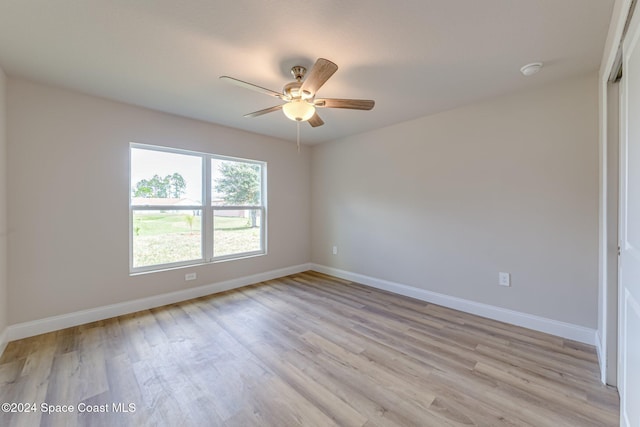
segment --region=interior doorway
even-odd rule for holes
[[[605,334],[606,344],[606,360],[605,381],[608,385],[617,386],[618,336],[618,267],[619,245],[618,231],[619,219],[619,159],[620,117],[619,113],[620,99],[620,84],[621,70],[617,71],[607,85],[607,131],[605,192],[607,200],[606,207],[606,286],[605,290],[606,296],[606,329]]]

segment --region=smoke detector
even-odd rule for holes
[[[525,76],[527,77],[535,74],[540,71],[540,70],[543,66],[543,62],[534,62],[536,63],[531,63],[524,66],[520,69],[521,73]]]

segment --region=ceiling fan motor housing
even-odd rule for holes
[[[293,76],[297,81],[301,81],[303,78],[306,72],[307,71],[305,67],[301,66],[293,66],[291,70],[291,73]]]
[[[311,93],[307,91],[301,91],[302,82],[298,81],[294,81],[296,82],[291,82],[285,85],[283,89],[283,93],[288,100],[301,99],[308,100],[313,97]]]

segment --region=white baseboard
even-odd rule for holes
[[[597,345],[596,330],[577,325],[520,312],[434,292],[406,285],[346,271],[318,264],[310,264],[312,270],[387,291],[473,314],[557,336],[591,345]]]
[[[598,330],[596,330],[595,335],[595,344],[601,376],[601,380],[602,384],[606,384],[606,356],[603,350],[602,341],[600,334]]]
[[[2,355],[9,341],[8,338],[8,328],[5,328],[0,334],[0,356]]]
[[[4,350],[1,344],[11,341],[84,324],[96,321],[149,309],[221,292],[305,271],[311,269],[311,264],[302,264],[295,266],[279,269],[202,286],[124,302],[75,312],[17,324],[11,325],[0,336],[0,349]]]
[[[595,346],[600,360],[605,360],[601,357],[599,341],[595,330],[581,326],[489,305],[392,282],[313,263],[308,263],[215,283],[198,287],[80,311],[12,325],[0,333],[0,355],[8,342],[66,328],[175,303],[233,289],[252,284],[310,270],[316,271],[384,290],[477,315],[543,332]]]

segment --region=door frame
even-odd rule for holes
[[[615,0],[614,6],[598,78],[599,90],[599,210],[599,252],[598,327],[595,341],[600,365],[601,381],[605,384],[615,385],[620,383],[619,372],[619,353],[614,360],[610,360],[617,351],[612,351],[611,345],[618,349],[619,328],[612,327],[619,325],[618,313],[619,304],[610,300],[618,301],[617,297],[619,286],[616,275],[610,274],[609,250],[608,245],[612,221],[618,222],[618,218],[608,214],[608,207],[612,200],[617,204],[618,200],[617,194],[611,194],[608,178],[608,160],[607,156],[610,149],[610,144],[619,144],[619,139],[610,141],[608,124],[610,119],[608,107],[609,103],[608,94],[610,82],[614,80],[621,60],[621,46],[636,0]],[[613,364],[617,365],[615,369],[606,369]],[[614,318],[617,325],[610,325]],[[610,312],[615,309],[615,313]],[[617,328],[617,333],[613,333]]]
[[[608,385],[618,386],[618,351],[619,317],[618,307],[620,306],[619,295],[620,284],[618,280],[619,272],[619,228],[620,222],[619,211],[620,199],[619,195],[621,163],[620,151],[621,121],[620,111],[622,99],[620,95],[621,84],[619,80],[611,79],[607,86],[608,106],[607,159],[607,170],[605,174],[606,207],[606,226],[607,230],[606,255],[606,286],[604,290],[604,303],[606,310],[602,315],[604,322],[603,347],[605,369],[603,382]]]

